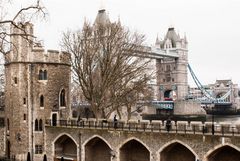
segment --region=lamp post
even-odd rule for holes
[[[213,136],[215,131],[214,128],[214,100],[212,103],[212,134]]]

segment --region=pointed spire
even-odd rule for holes
[[[108,14],[107,14],[105,9],[100,9],[102,10],[99,10],[94,23],[95,25],[98,24],[105,25],[103,24],[110,23],[110,20]]]
[[[118,25],[122,26],[121,25],[120,14],[119,16],[118,14],[118,23],[117,21]]]
[[[186,31],[184,34],[184,39],[187,44],[188,42],[186,35]]]
[[[155,46],[160,46],[160,41],[157,33],[156,41],[155,42]]]

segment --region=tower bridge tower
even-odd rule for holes
[[[165,38],[161,41],[157,38],[155,45],[162,50],[167,53],[172,52],[172,53],[176,53],[179,57],[178,58],[174,58],[166,57],[157,60],[157,83],[159,87],[159,92],[158,99],[163,100],[168,99],[166,98],[172,99],[170,98],[181,100],[185,98],[187,96],[188,92],[187,66],[188,62],[188,43],[186,37],[182,38],[176,33],[174,27],[169,27]]]
[[[17,24],[18,28],[14,26],[11,27],[11,32],[15,35],[11,37],[11,44],[12,42],[11,50],[5,57],[6,62],[5,67],[6,82],[5,93],[5,102],[6,106],[5,111],[6,116],[7,144],[7,153],[8,157],[14,157],[17,161],[22,160],[26,160],[28,151],[31,154],[32,160],[37,160],[37,158],[43,158],[45,138],[44,133],[44,124],[47,119],[53,119],[52,124],[56,124],[56,119],[67,119],[70,112],[69,88],[70,78],[70,69],[69,54],[62,52],[51,50],[45,51],[41,45],[33,42],[33,25],[29,23]],[[26,37],[18,36],[22,34],[27,35]]]

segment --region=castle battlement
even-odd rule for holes
[[[43,48],[39,49],[41,48],[35,48],[30,52],[32,53],[32,57],[30,57],[29,61],[34,62],[52,63],[57,63],[70,65],[70,54],[66,52],[62,51],[54,50],[44,50]]]
[[[70,54],[66,52],[55,50],[45,50],[41,44],[40,42],[35,41],[36,37],[34,37],[34,31],[33,24],[32,24],[28,22],[24,24],[20,23],[11,26],[11,34],[12,32],[11,40],[12,44],[10,52],[5,56],[6,64],[6,65],[14,63],[43,63],[47,64],[49,63],[53,64],[54,63],[59,64],[70,65]]]

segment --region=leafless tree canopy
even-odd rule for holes
[[[13,5],[14,1],[8,0],[0,0],[0,91],[4,91],[4,68],[3,70],[4,58],[5,54],[10,50],[10,46],[15,47],[15,43],[14,45],[13,42],[10,42],[10,37],[16,35],[18,35],[22,37],[28,41],[30,43],[34,43],[32,42],[33,38],[32,35],[28,35],[26,31],[24,30],[27,29],[23,27],[26,22],[30,22],[34,19],[39,18],[44,18],[47,14],[46,10],[39,0],[37,0],[30,5],[22,8],[17,11],[11,18],[6,7],[6,6],[10,6]],[[21,33],[15,33],[11,32],[11,26],[13,26],[18,29],[22,31]]]
[[[17,23],[21,23],[23,24],[27,22],[31,22],[33,19],[38,18],[44,18],[46,15],[46,10],[41,3],[40,0],[36,0],[32,5],[25,7],[24,7],[17,11],[13,17],[7,18],[9,14],[5,9],[4,7],[8,5],[6,4],[13,3],[11,0],[0,0],[0,11],[1,9],[0,16],[0,53],[4,55],[8,52],[10,44],[14,46],[14,44],[11,44],[10,40],[10,36],[15,34],[16,33],[11,33],[10,29],[10,25],[12,25],[19,29],[23,31],[21,35],[19,35],[28,40],[28,36],[24,30],[24,28],[19,27],[22,25],[17,25]],[[33,42],[28,42],[31,43]]]
[[[142,51],[142,44],[145,38],[136,32],[132,33],[128,30],[124,28],[118,23],[95,24],[85,23],[82,30],[76,31],[69,31],[63,34],[62,45],[62,49],[72,54],[72,58],[71,60],[74,77],[80,86],[84,96],[91,106],[91,109],[97,118],[108,118],[113,111],[118,111],[129,102],[134,103],[137,101],[136,97],[140,98],[138,94],[142,92],[146,89],[147,83],[151,78],[148,72],[148,62],[141,57],[137,57],[137,51]]]

